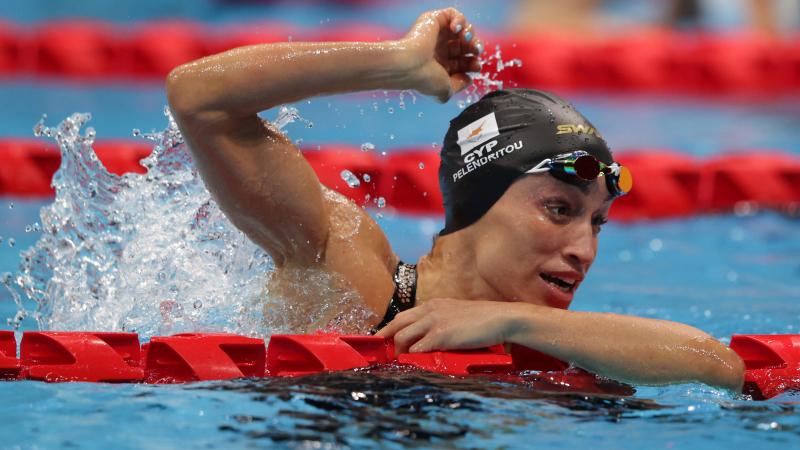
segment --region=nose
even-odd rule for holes
[[[563,248],[563,253],[568,262],[576,269],[584,273],[589,269],[595,258],[597,253],[598,240],[591,224],[585,225],[576,225],[572,233],[566,233],[568,239]]]

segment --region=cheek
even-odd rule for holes
[[[500,282],[504,284],[519,283],[519,279],[528,279],[539,270],[541,265],[553,251],[554,240],[547,237],[552,233],[551,228],[536,217],[507,217],[505,223],[494,228],[490,233],[486,233],[481,240],[476,255],[478,268],[484,278]]]

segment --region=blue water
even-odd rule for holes
[[[463,380],[383,369],[288,380],[246,380],[177,386],[50,384],[29,381],[0,383],[0,448],[285,448],[726,448],[793,448],[800,439],[800,395],[787,394],[766,402],[754,402],[696,384],[640,388],[635,396],[627,399],[543,394],[527,387],[481,379]],[[606,225],[597,260],[573,305],[578,310],[614,312],[679,321],[698,327],[725,341],[734,333],[800,333],[800,222],[771,212],[752,216],[710,216],[674,221]],[[738,149],[777,149],[800,156],[800,104],[795,97],[756,102],[733,99],[569,94],[570,99],[602,130],[615,149],[668,148],[701,158]],[[29,23],[77,15],[121,22],[180,17],[216,24],[275,17],[307,27],[361,20],[393,27],[403,26],[430,5],[389,2],[385,8],[353,8],[286,2],[264,8],[245,2],[230,7],[216,1],[151,0],[135,3],[35,1],[0,2],[0,17]],[[92,111],[98,139],[131,137],[131,129],[162,130],[164,94],[159,83],[97,84],[19,79],[0,82],[0,137],[30,137],[33,124],[46,112],[56,122],[75,111]],[[295,105],[315,127],[290,129],[291,136],[309,147],[334,142],[357,146],[367,141],[388,152],[404,147],[428,147],[440,143],[449,119],[459,111],[457,104],[440,105],[422,98],[400,110],[396,93],[377,93],[348,97],[318,98]],[[39,221],[38,212],[48,201],[0,197],[0,273],[17,270],[21,251],[36,243],[38,233],[25,227]],[[401,258],[411,261],[428,251],[432,233],[441,228],[441,219],[386,215],[378,220]],[[459,2],[486,27],[500,28],[508,10],[505,2]],[[0,319],[13,316],[17,309],[5,289],[0,289]],[[23,320],[21,330],[36,328],[31,318]]]

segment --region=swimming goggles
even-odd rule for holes
[[[628,169],[615,162],[608,166],[585,151],[578,150],[573,152],[558,155],[544,160],[525,173],[541,173],[555,170],[576,176],[581,179],[587,181],[595,180],[602,172],[611,196],[615,198],[626,194],[632,189],[632,175]]]

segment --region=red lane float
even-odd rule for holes
[[[744,393],[749,395],[758,400],[771,398],[789,390],[800,390],[800,335],[734,335],[731,340],[730,347],[740,355],[744,362],[746,369]]]
[[[800,91],[800,39],[773,39],[747,34],[682,33],[656,29],[635,31],[628,34],[588,39],[555,35],[526,33],[494,35],[491,30],[482,31],[489,53],[500,43],[504,60],[521,59],[522,67],[510,67],[498,74],[499,78],[519,85],[555,89],[621,90],[715,94],[777,95]],[[190,60],[243,45],[282,41],[373,41],[400,37],[405,30],[387,28],[369,24],[345,23],[319,28],[299,29],[287,23],[239,24],[219,28],[191,22],[153,22],[134,27],[92,21],[79,20],[44,23],[35,29],[0,21],[0,75],[24,75],[61,76],[75,79],[124,78],[161,80],[171,69]]]
[[[270,337],[267,355],[266,374],[270,376],[294,376],[310,374],[326,371],[335,371],[366,367],[377,364],[385,364],[391,361],[394,349],[384,338],[375,336],[351,336],[331,334],[312,334],[310,335],[274,335]]]
[[[68,381],[113,382],[135,382],[143,380],[144,372],[140,365],[140,347],[137,333],[116,333],[56,332],[24,332],[20,347],[20,358],[24,378],[49,382]]]
[[[721,211],[733,209],[739,202],[751,202],[762,207],[779,209],[784,206],[800,204],[800,160],[788,155],[763,151],[748,154],[728,155],[713,158],[705,163],[703,173],[706,174],[700,192],[700,201],[708,211]]]
[[[634,187],[629,194],[617,200],[611,210],[611,218],[622,220],[633,220],[641,218],[655,219],[690,216],[704,211],[700,203],[698,193],[700,181],[703,171],[695,159],[685,155],[661,150],[644,150],[634,152],[620,153],[617,158],[620,163],[630,168],[634,178]]]
[[[20,361],[16,356],[17,352],[16,343],[14,332],[10,331],[0,331],[0,380],[17,379],[20,373]]]
[[[699,214],[735,210],[742,204],[748,211],[756,207],[770,208],[796,214],[800,209],[800,157],[769,151],[755,151],[748,153],[726,154],[703,160],[667,150],[649,149],[618,152],[618,160],[633,171],[635,187],[630,194],[619,199],[612,210],[611,218],[622,221],[684,217]],[[439,153],[428,149],[400,149],[384,157],[344,145],[330,145],[321,150],[306,150],[304,154],[323,184],[354,200],[358,205],[371,206],[382,196],[387,206],[399,212],[413,214],[442,214],[442,199],[438,184]],[[0,195],[41,196],[51,195],[50,181],[59,164],[59,154],[51,145],[28,139],[0,139]],[[112,173],[145,172],[139,161],[151,152],[146,142],[120,140],[97,141],[94,146],[99,158]],[[344,180],[342,174],[344,170],[350,171],[360,181],[357,186]]]
[[[264,377],[266,352],[263,340],[228,334],[206,334],[188,333],[164,337],[153,337],[149,343],[143,345],[144,365],[147,374],[144,381],[148,383],[179,383],[196,381],[217,380],[246,377]]]
[[[70,332],[24,332],[20,349],[20,358],[16,359],[16,344],[13,331],[0,331],[0,378],[41,380],[49,382],[75,381],[173,383],[269,376],[297,376],[369,367],[382,364],[398,364],[421,370],[453,376],[486,375],[502,380],[526,383],[539,390],[630,395],[634,392],[631,387],[600,378],[533,349],[512,345],[508,354],[500,344],[486,349],[396,355],[393,343],[377,336],[325,334],[297,335],[273,335],[265,349],[264,340],[223,333],[190,333],[153,338],[141,347],[135,333]],[[771,398],[786,392],[800,391],[800,335],[734,335],[729,346],[741,356],[746,367],[744,392],[758,400]]]

